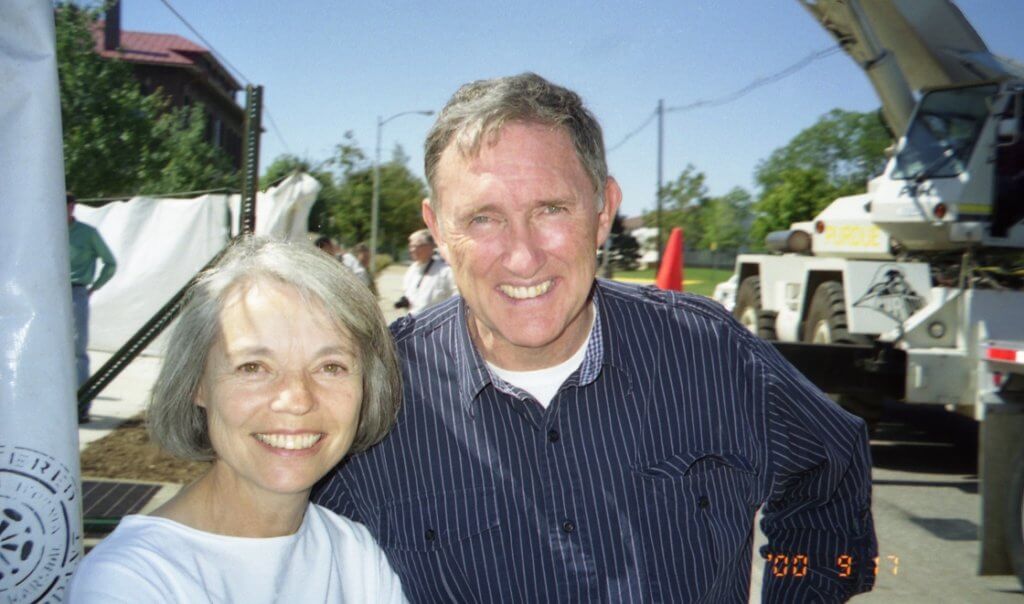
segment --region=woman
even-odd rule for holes
[[[311,247],[254,239],[233,246],[217,267],[203,274],[193,288],[170,339],[147,416],[152,440],[182,459],[211,459],[210,470],[148,516],[130,516],[82,561],[70,587],[71,602],[152,601],[191,602],[381,602],[404,601],[399,581],[365,527],[308,502],[312,485],[347,455],[367,448],[383,438],[395,420],[400,396],[400,380],[391,339],[375,300],[365,286],[335,260]]]

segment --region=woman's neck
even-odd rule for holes
[[[230,472],[220,472],[216,461],[208,472],[194,482],[186,486],[167,502],[152,512],[153,516],[164,517],[201,531],[230,536],[257,538],[276,537],[294,534],[301,526],[309,500],[309,491],[291,494],[280,494],[254,493],[252,489],[226,476]]]

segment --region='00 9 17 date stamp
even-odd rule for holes
[[[798,578],[805,577],[811,569],[811,564],[808,554],[793,554],[767,553],[766,558],[766,568],[774,577],[783,578]],[[894,555],[877,556],[867,562],[876,577],[884,565],[884,572],[890,572],[894,576],[899,576],[899,557]],[[839,577],[851,577],[856,570],[856,565],[861,562],[851,555],[841,554],[836,559],[834,568],[838,573]]]

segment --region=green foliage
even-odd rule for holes
[[[206,121],[202,108],[170,110],[161,94],[143,95],[129,64],[102,58],[96,53],[90,29],[95,19],[95,13],[70,3],[60,3],[55,10],[57,51],[66,180],[66,186],[80,197],[100,197],[141,193],[158,193],[217,188],[235,184],[236,176],[230,162],[222,152],[203,140]]]
[[[751,194],[737,186],[722,197],[709,197],[705,182],[705,175],[689,163],[675,180],[663,186],[663,207],[662,224],[663,232],[667,233],[674,227],[682,227],[689,248],[736,251],[747,244],[746,234],[751,214]],[[644,217],[646,226],[656,226],[657,218],[656,213],[649,213]]]
[[[180,108],[168,111],[158,117],[152,127],[156,142],[144,156],[145,177],[138,187],[138,192],[153,194],[223,188],[230,188],[236,185],[238,176],[229,158],[221,151],[205,141],[206,115],[201,105],[194,105],[190,108]]]
[[[875,112],[861,113],[835,109],[820,118],[816,123],[800,132],[786,145],[776,150],[757,167],[755,177],[762,191],[754,207],[755,218],[751,232],[751,241],[760,246],[768,233],[775,230],[789,229],[790,223],[809,220],[836,198],[864,192],[867,180],[882,170],[886,160],[884,149],[892,142],[888,132]]]
[[[335,155],[322,164],[336,166],[336,171],[318,170],[311,173],[324,186],[311,212],[310,230],[329,235],[349,246],[359,242],[368,242],[371,235],[371,207],[373,184],[373,167],[351,132],[347,132],[342,142],[336,146]],[[399,146],[395,147],[391,161],[380,166],[380,209],[378,237],[378,248],[396,257],[405,248],[408,234],[423,227],[420,206],[427,194],[426,185],[407,168],[408,157]],[[286,155],[278,158],[269,166],[261,179],[261,186],[265,187],[296,169],[310,172],[310,161]]]

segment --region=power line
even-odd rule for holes
[[[778,81],[801,70],[815,61],[832,55],[843,50],[839,45],[830,45],[830,46],[812,53],[793,64],[773,74],[756,79],[733,93],[714,99],[696,101],[687,105],[666,108],[666,112],[682,112],[704,107],[715,107],[730,103],[761,87]]]
[[[244,84],[251,84],[251,80],[248,78],[221,53],[216,49],[212,43],[208,40],[177,10],[170,4],[169,0],[160,0],[196,37],[206,45],[212,55],[220,62],[241,79]],[[291,154],[291,149],[285,140],[276,122],[270,113],[268,105],[264,104],[264,111],[275,134],[287,152]]]
[[[657,111],[653,111],[643,123],[624,137],[617,143],[607,149],[606,154],[610,153],[616,150],[642,131],[652,122],[657,115]]]
[[[757,89],[785,78],[801,70],[815,61],[833,55],[842,50],[841,46],[832,45],[812,53],[793,64],[773,74],[758,78],[734,92],[714,99],[699,100],[686,105],[665,108],[665,112],[683,112],[706,107],[717,107],[733,102]],[[610,153],[616,150],[642,131],[652,122],[657,115],[656,109],[646,120],[617,143],[607,149],[606,153]]]
[[[246,85],[252,82],[232,64],[227,60],[225,56],[221,53],[187,20],[172,6],[168,0],[160,0],[180,21],[208,47],[210,51],[219,61],[223,63],[238,76],[241,78]]]

